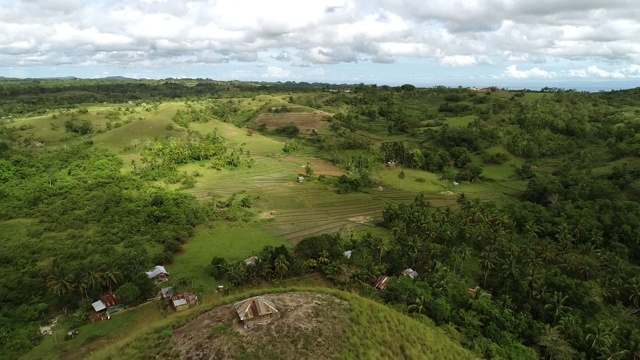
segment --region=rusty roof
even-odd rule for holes
[[[385,289],[387,286],[389,281],[389,277],[384,275],[381,275],[376,282],[375,287],[381,290]]]
[[[278,311],[273,303],[269,300],[261,296],[257,296],[255,297],[249,298],[239,302],[235,303],[234,306],[239,317],[241,321],[249,320],[271,314],[277,313]]]

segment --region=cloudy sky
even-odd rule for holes
[[[314,81],[337,83],[360,83],[465,86],[504,86],[514,88],[552,86],[589,89],[625,88],[640,86],[640,0],[431,0],[192,0],[0,0],[0,76],[13,77],[77,76],[82,77],[125,76],[139,78],[197,77],[225,80]]]

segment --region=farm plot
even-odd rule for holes
[[[306,113],[281,113],[277,114],[265,113],[259,115],[255,122],[259,125],[265,125],[269,131],[271,130],[292,124],[298,127],[302,133],[310,133],[314,129],[318,131],[325,128],[328,124],[327,120],[329,117],[325,112],[316,112],[310,113],[304,112]]]

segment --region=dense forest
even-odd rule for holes
[[[256,266],[213,256],[207,273],[239,287],[321,272],[337,286],[356,291],[446,330],[447,334],[483,358],[608,359],[640,359],[640,89],[594,93],[547,88],[537,92],[435,87],[312,84],[219,82],[208,80],[5,80],[0,81],[0,222],[0,358],[16,358],[40,342],[39,326],[56,314],[67,313],[80,325],[87,322],[86,311],[92,299],[107,291],[135,288],[132,303],[143,302],[157,290],[143,272],[156,264],[169,264],[199,225],[250,218],[251,197],[236,195],[226,199],[201,200],[182,190],[193,188],[198,178],[180,167],[192,163],[215,169],[251,169],[257,162],[243,146],[232,146],[216,132],[201,133],[191,128],[214,119],[285,141],[282,157],[305,149],[343,169],[345,176],[320,179],[336,193],[371,192],[383,183],[375,174],[387,164],[434,175],[445,184],[463,182],[488,186],[502,181],[515,184],[515,190],[496,200],[482,199],[460,192],[452,206],[433,206],[427,193],[417,194],[412,202],[388,201],[376,225],[383,230],[364,235],[318,234],[286,246],[255,249]],[[118,153],[94,144],[94,136],[135,121],[127,103],[148,104],[143,114],[152,114],[162,102],[174,99],[185,104],[174,113],[164,135]],[[331,113],[326,131],[301,132],[293,123],[272,131],[254,121],[261,114],[275,111],[272,103],[247,108],[235,98],[253,99],[269,93],[287,97],[287,104],[275,109],[281,113],[297,107]],[[20,122],[25,117],[63,117],[67,141],[49,147],[36,131]],[[88,107],[115,104],[103,128],[87,120]],[[387,288],[381,291],[372,286],[382,274],[392,277]],[[415,280],[399,274],[408,267],[419,273]],[[128,154],[139,154],[139,162],[123,163]],[[313,168],[307,163],[306,176],[313,178]]]

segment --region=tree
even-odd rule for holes
[[[637,308],[640,307],[640,277],[636,276],[630,282],[628,286],[629,297],[628,298],[631,303]]]
[[[114,267],[113,263],[109,263],[106,268],[103,269],[102,273],[104,282],[107,286],[109,290],[109,293],[113,293],[112,287],[120,282],[122,278],[122,274]]]
[[[227,272],[228,268],[228,264],[226,259],[221,257],[214,257],[211,262],[209,267],[210,271],[210,274],[214,277],[218,279],[222,279],[225,275]]]
[[[495,257],[489,249],[484,250],[486,251],[481,252],[480,257],[480,262],[481,268],[485,271],[484,278],[483,287],[486,287],[486,283],[489,272],[493,270],[495,267],[495,261],[496,261]]]
[[[60,265],[54,264],[50,270],[50,272],[47,278],[47,285],[49,289],[58,295],[64,295],[70,293],[74,288],[74,276],[71,274],[66,272]]]
[[[276,259],[274,264],[275,266],[275,271],[279,276],[281,280],[283,277],[288,271],[289,262],[287,260],[285,255],[279,255]]]
[[[427,305],[428,305],[428,299],[424,296],[420,296],[416,298],[412,304],[408,306],[407,310],[410,312],[421,314],[425,314]]]
[[[564,314],[571,310],[571,308],[565,305],[564,305],[568,298],[569,297],[560,292],[555,292],[551,298],[549,303],[544,306],[545,310],[552,312],[553,322],[555,324],[557,320]]]
[[[554,360],[571,360],[575,358],[578,353],[566,340],[559,331],[557,327],[553,327],[546,325],[543,333],[538,340],[538,344],[542,347],[545,354]]]
[[[246,264],[242,261],[239,261],[227,267],[227,271],[226,275],[232,285],[238,286],[243,284],[247,281],[248,277],[248,273]]]
[[[403,181],[405,178],[406,177],[404,171],[400,171],[399,175],[398,173],[398,177],[401,181],[401,185],[403,182]]]
[[[136,285],[132,283],[125,283],[118,288],[115,293],[116,298],[123,303],[129,305],[133,305],[138,304],[141,293],[140,289]]]
[[[307,164],[305,166],[305,174],[307,178],[312,178],[314,174],[314,171],[310,163],[308,161]]]

